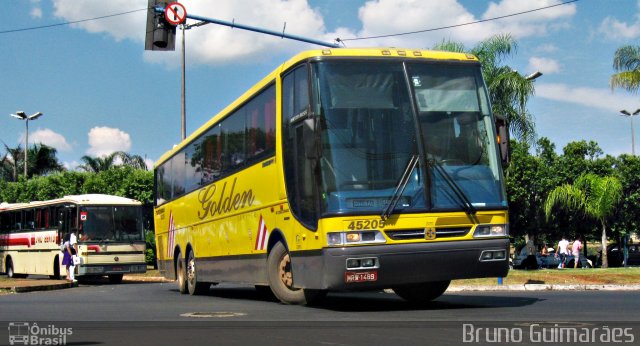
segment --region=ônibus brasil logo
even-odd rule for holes
[[[22,322],[10,322],[8,326],[9,341],[10,345],[67,345],[67,337],[73,334],[72,328],[68,327],[56,327],[55,325],[51,324],[44,326],[40,326],[36,323]]]

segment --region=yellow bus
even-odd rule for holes
[[[155,167],[155,228],[159,271],[166,277],[177,280],[180,293],[200,294],[219,282],[249,283],[264,290],[268,285],[277,298],[287,304],[307,304],[323,296],[327,291],[392,289],[401,297],[411,301],[427,301],[442,295],[452,279],[506,276],[508,269],[508,218],[502,164],[508,153],[506,124],[493,117],[477,57],[466,54],[405,49],[338,49],[306,50],[287,61],[158,160]]]
[[[145,251],[146,245],[143,228],[142,205],[139,201],[122,197],[98,194],[64,196],[59,199],[12,204],[0,203],[0,268],[10,277],[20,278],[33,274],[48,275],[53,278],[58,278],[62,275],[66,275],[66,267],[61,264],[63,256],[61,245],[63,237],[74,230],[78,231],[78,247],[80,262],[76,267],[77,272],[76,277],[81,279],[93,276],[108,276],[111,283],[119,283],[125,273],[146,273]]]

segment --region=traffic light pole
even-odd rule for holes
[[[186,13],[186,18],[190,19],[199,20],[203,22],[211,23],[255,32],[304,42],[334,48],[338,48],[341,46],[336,43],[330,43],[300,36],[287,34],[284,32],[279,32],[246,25],[233,22],[229,22],[211,18],[209,18],[190,14]],[[164,14],[165,8],[160,6],[155,8],[155,12]]]

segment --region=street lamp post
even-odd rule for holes
[[[40,112],[37,112],[29,116],[28,117],[24,111],[17,111],[16,114],[11,114],[12,117],[25,121],[26,127],[25,139],[24,160],[25,160],[24,165],[24,174],[25,178],[28,178],[27,174],[28,162],[28,137],[29,129],[28,124],[30,120],[35,120],[44,114]],[[13,159],[17,162],[17,158]]]
[[[632,155],[635,156],[635,145],[634,132],[633,121],[633,117],[639,114],[640,114],[640,109],[637,109],[635,112],[631,113],[625,110],[621,110],[620,112],[622,116],[626,116],[630,118],[631,129],[632,145]]]

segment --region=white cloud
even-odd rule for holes
[[[88,139],[89,147],[86,152],[87,154],[95,156],[103,156],[108,155],[116,151],[129,151],[131,147],[131,142],[130,135],[127,133],[115,128],[103,127],[93,127],[88,134]]]
[[[616,114],[621,109],[637,109],[637,97],[627,94],[619,94],[613,93],[610,89],[598,88],[575,87],[564,84],[544,83],[536,84],[536,97],[540,97],[557,101],[577,104],[588,107],[592,107],[612,112],[612,114]]]
[[[536,48],[537,51],[547,53],[552,53],[558,51],[558,47],[553,44],[549,43],[546,43]]]
[[[155,162],[155,161],[148,158],[146,158],[144,159],[147,169],[152,170],[154,166]]]
[[[278,32],[286,25],[286,33],[332,42],[336,37],[345,38],[385,35],[462,24],[498,16],[502,16],[560,3],[560,0],[544,0],[530,1],[504,0],[490,3],[481,18],[476,17],[456,0],[425,1],[421,0],[369,0],[359,10],[359,18],[362,23],[360,31],[356,33],[354,28],[339,28],[332,32],[327,31],[320,11],[312,8],[306,0],[239,0],[235,1],[183,0],[187,12],[201,16],[263,28]],[[575,4],[568,4],[513,17],[427,33],[359,41],[348,41],[347,46],[398,46],[428,48],[441,41],[443,37],[470,45],[499,33],[510,33],[517,38],[532,35],[543,35],[575,14]],[[213,24],[187,31],[187,52],[190,64],[221,64],[233,62],[254,60],[256,56],[266,57],[283,52],[295,52],[310,46],[281,38]],[[98,17],[147,7],[147,0],[112,0],[107,2],[90,0],[53,0],[55,15],[69,21]],[[74,26],[95,33],[105,33],[118,40],[128,39],[143,43],[146,23],[146,10],[125,15],[73,24]],[[144,52],[145,61],[175,65],[177,53],[159,52]],[[179,32],[176,40],[180,40]]]
[[[53,0],[54,11],[54,15],[69,21],[75,21],[101,17],[109,15],[147,8],[147,0],[112,0],[106,1],[84,0]],[[129,14],[94,20],[86,21],[72,25],[72,27],[80,28],[92,33],[105,33],[111,36],[118,41],[126,39],[131,39],[142,42],[144,42],[147,10],[134,12]]]
[[[528,71],[539,71],[545,74],[549,74],[558,73],[560,70],[560,65],[556,60],[547,58],[539,57],[531,57],[529,60]]]
[[[626,22],[622,22],[614,18],[609,16],[604,19],[600,25],[599,32],[609,39],[620,40],[630,39],[634,39],[640,36],[640,21],[637,21],[631,24],[627,24]]]
[[[42,18],[43,13],[41,8],[39,7],[33,7],[30,12],[30,14],[32,18],[36,18],[38,19]]]
[[[565,26],[565,21],[576,13],[576,4],[567,4],[548,8],[515,16],[500,19],[494,23],[500,26],[500,31],[510,33],[515,37],[523,37],[535,35],[545,35],[550,29],[561,28]],[[494,18],[560,4],[561,0],[542,0],[532,1],[510,0],[503,0],[498,3],[491,2],[486,12],[483,14],[482,19]]]
[[[414,31],[459,25],[468,23],[512,14],[559,3],[559,0],[522,1],[512,0],[503,0],[498,3],[491,2],[481,18],[477,18],[465,8],[456,0],[425,1],[417,0],[380,0],[378,1],[369,1],[360,9],[359,16],[363,24],[363,29],[358,36],[373,36]],[[472,45],[495,34],[509,33],[516,38],[534,35],[543,35],[560,21],[564,21],[575,14],[575,5],[565,5],[531,13],[490,21],[440,30],[429,33],[424,33],[365,41],[368,45],[372,43],[391,46],[429,47],[446,37],[446,39]]]
[[[54,148],[60,151],[71,151],[72,147],[66,140],[65,137],[57,133],[50,129],[39,129],[34,132],[29,134],[29,144],[30,146],[36,143],[41,143]],[[23,141],[24,137],[20,140]]]

